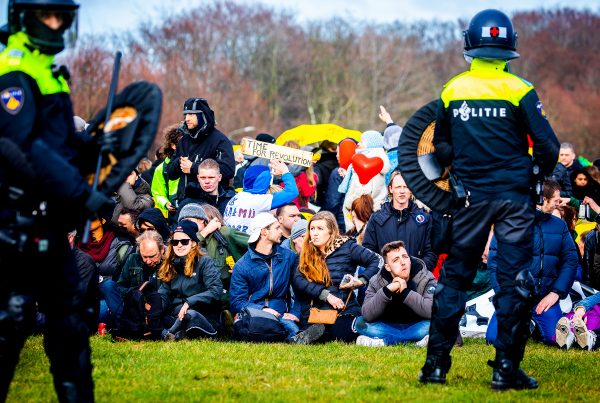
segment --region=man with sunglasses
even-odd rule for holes
[[[197,183],[198,168],[201,162],[209,158],[215,160],[219,165],[222,177],[220,183],[223,188],[227,188],[235,173],[235,163],[232,145],[225,135],[215,127],[216,123],[213,111],[205,98],[190,98],[185,101],[183,110],[184,120],[181,128],[184,134],[177,146],[174,154],[167,167],[167,173],[169,180],[180,179],[177,194],[177,201],[182,201],[185,196],[185,188],[190,183]]]

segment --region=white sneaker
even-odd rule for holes
[[[565,317],[561,317],[556,326],[555,337],[556,335],[556,342],[560,348],[566,348],[567,350],[571,347],[575,340],[575,334],[571,331],[569,319]]]
[[[415,345],[422,348],[427,346],[428,345],[429,335],[425,335],[424,338],[414,344],[417,344]]]
[[[385,346],[385,343],[383,339],[375,338],[368,337],[368,336],[361,335],[357,337],[356,343],[357,345],[371,347],[378,347]]]
[[[573,321],[573,325],[576,339],[577,342],[580,347],[589,351],[594,347],[596,340],[596,334],[588,330],[584,321],[580,319],[576,319],[578,320]]]

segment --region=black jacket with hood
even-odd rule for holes
[[[203,160],[208,159],[213,159],[218,162],[222,176],[221,185],[227,187],[229,181],[233,178],[235,170],[235,163],[232,144],[222,132],[215,128],[214,112],[210,108],[206,101],[198,102],[198,107],[204,111],[203,115],[206,119],[206,128],[200,121],[197,128],[190,130],[185,129],[186,133],[180,141],[170,162],[167,167],[167,175],[170,180],[180,179],[178,187],[177,200],[179,201],[183,200],[185,193],[185,188],[188,183],[197,182],[197,177],[198,167]],[[181,171],[180,164],[180,156],[188,157],[193,163],[189,174],[185,174]]]

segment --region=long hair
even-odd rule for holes
[[[321,211],[311,217],[308,224],[308,233],[305,237],[300,257],[299,271],[303,274],[305,278],[312,282],[324,285],[327,287],[331,285],[331,279],[329,271],[325,261],[325,256],[318,248],[314,246],[310,238],[310,226],[312,222],[320,220],[325,221],[326,227],[330,233],[330,237],[325,249],[328,250],[339,236],[339,229],[335,218],[333,214],[327,211]]]
[[[176,255],[173,249],[173,245],[169,244],[164,260],[158,272],[158,279],[169,283],[177,274],[173,261],[175,260]],[[186,260],[184,266],[184,275],[188,277],[192,276],[194,271],[194,267],[197,261],[204,254],[201,250],[200,246],[196,243],[190,250],[186,256]]]

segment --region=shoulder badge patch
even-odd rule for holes
[[[540,115],[545,119],[547,119],[547,116],[545,111],[543,107],[543,105],[541,101],[538,101],[536,105],[536,107]]]
[[[0,94],[0,102],[5,111],[10,114],[14,115],[18,114],[22,107],[24,103],[24,92],[22,88],[18,87],[12,87],[3,90]]]
[[[419,214],[415,216],[415,222],[419,225],[421,225],[427,222],[427,218],[423,214]]]

